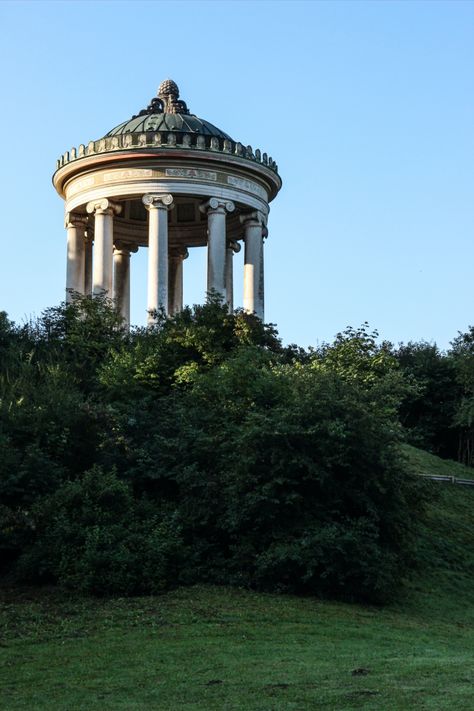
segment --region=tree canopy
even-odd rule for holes
[[[380,602],[392,597],[415,559],[417,522],[424,506],[421,486],[406,470],[398,445],[404,435],[398,412],[417,392],[405,371],[401,352],[381,343],[366,325],[337,335],[334,343],[312,351],[282,346],[275,328],[241,311],[231,314],[212,294],[207,304],[186,309],[172,318],[159,317],[156,327],[125,332],[117,314],[107,299],[83,297],[46,311],[37,321],[18,328],[3,313],[0,319],[0,540],[4,574],[19,580],[57,583],[97,594],[129,594],[155,592],[177,584],[207,581],[271,590],[292,591]]]

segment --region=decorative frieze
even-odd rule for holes
[[[131,179],[135,179],[151,178],[153,175],[153,171],[150,169],[143,169],[140,168],[136,169],[127,169],[110,171],[103,174],[103,183],[117,182],[121,182],[125,180]]]
[[[257,195],[262,198],[266,200],[267,196],[266,192],[261,186],[254,182],[247,179],[241,178],[235,176],[229,175],[227,178],[227,182],[228,184],[238,188]]]
[[[165,168],[165,175],[171,177],[179,177],[199,179],[214,181],[218,180],[217,179],[217,173],[213,171],[208,171],[199,169],[177,168]]]

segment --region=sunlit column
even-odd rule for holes
[[[163,310],[167,315],[168,311],[168,212],[173,202],[173,196],[169,194],[148,194],[143,196],[142,201],[149,213],[148,247],[148,324],[151,325],[156,322],[156,311]]]
[[[247,215],[242,215],[241,220],[244,225],[244,239],[245,243],[244,266],[244,293],[243,302],[244,310],[250,313],[255,313],[260,319],[264,320],[264,284],[263,261],[263,236],[265,228],[263,214],[257,211]]]
[[[65,223],[65,227],[67,231],[67,258],[66,281],[66,302],[71,302],[75,293],[84,294],[85,246],[86,217],[70,212],[66,214]]]
[[[94,214],[94,237],[93,260],[93,285],[92,290],[94,295],[106,294],[112,298],[113,270],[113,218],[114,214],[119,214],[121,210],[121,206],[107,199],[89,202],[86,209],[89,214]]]
[[[208,219],[208,256],[207,289],[208,293],[213,291],[220,295],[225,302],[226,299],[226,214],[234,211],[235,207],[234,202],[223,200],[213,197],[206,203],[200,207],[201,211],[207,213]]]

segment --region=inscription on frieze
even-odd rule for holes
[[[94,185],[94,177],[86,177],[88,178],[83,178],[74,182],[72,185],[67,188],[67,194],[68,198],[80,192],[85,189],[89,188]]]
[[[101,176],[104,183],[112,182],[116,182],[124,180],[131,178],[144,178],[153,177],[153,171],[150,169],[127,169],[123,170],[118,170],[110,172],[105,173]]]
[[[247,191],[257,195],[262,198],[266,200],[268,199],[266,191],[260,186],[252,181],[234,176],[227,176],[227,183],[233,186]]]
[[[194,178],[215,181],[217,180],[217,173],[212,171],[207,171],[199,169],[173,168],[166,168],[165,172],[166,176],[173,177],[179,177]]]

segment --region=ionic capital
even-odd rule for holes
[[[85,230],[87,223],[87,217],[78,213],[71,212],[67,212],[65,216],[65,229],[74,228],[80,227]]]
[[[87,213],[92,214],[102,214],[111,215],[115,214],[118,215],[122,210],[122,206],[118,203],[116,203],[106,198],[98,200],[89,202],[86,207]]]
[[[169,257],[170,261],[174,261],[178,262],[183,261],[189,257],[189,252],[186,247],[182,248],[172,248],[169,252]]]
[[[235,205],[232,201],[220,199],[221,198],[212,197],[206,202],[200,205],[199,208],[202,213],[217,212],[224,214],[227,212],[233,212],[235,209]]]
[[[233,240],[229,240],[227,244],[227,247],[233,251],[235,253],[236,253],[240,252],[241,248],[241,246],[239,242]]]
[[[142,197],[142,202],[147,210],[154,209],[165,209],[167,210],[172,209],[173,197],[171,194],[154,194],[147,194]]]
[[[132,243],[120,241],[116,241],[114,244],[114,254],[122,254],[128,256],[132,253],[136,253],[138,250],[138,246]]]
[[[242,214],[239,217],[241,224],[245,225],[247,223],[251,223],[259,225],[266,229],[266,217],[263,212],[259,211],[260,210],[256,210],[251,212]]]

